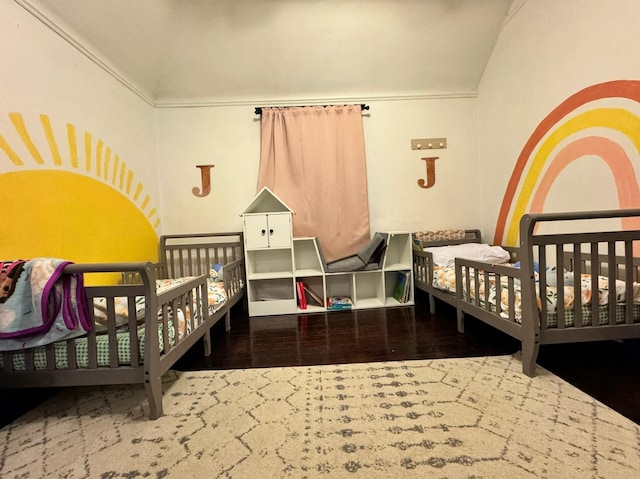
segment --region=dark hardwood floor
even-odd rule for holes
[[[468,334],[459,334],[456,329],[454,309],[445,304],[439,305],[439,314],[431,316],[428,312],[427,296],[418,291],[416,307],[405,307],[347,311],[340,311],[303,315],[290,315],[248,318],[242,307],[232,313],[232,331],[225,335],[217,335],[213,341],[212,356],[204,357],[200,348],[195,348],[175,365],[177,369],[191,370],[313,365],[417,359],[492,355],[513,353],[519,349],[518,343],[505,335],[499,334],[478,322],[469,325]]]
[[[429,315],[427,294],[416,291],[416,306],[385,309],[249,318],[242,305],[235,306],[232,312],[232,331],[226,334],[222,321],[212,328],[213,353],[209,358],[202,355],[202,344],[198,344],[174,366],[179,370],[227,369],[331,364],[512,354],[521,349],[517,341],[473,318],[466,318],[466,333],[460,334],[456,329],[454,309],[445,303],[437,303],[437,315]],[[540,350],[539,364],[640,425],[640,340],[630,340],[623,343],[614,341],[542,346]],[[0,427],[52,395],[56,391],[36,389],[16,391],[0,391]]]

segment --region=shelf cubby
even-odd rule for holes
[[[385,271],[385,299],[384,301],[387,306],[395,306],[413,304],[414,300],[413,295],[414,288],[413,287],[413,276],[410,269],[407,270],[399,270]],[[407,301],[403,303],[394,298],[394,293],[398,283],[398,275],[403,273],[408,274],[407,282],[409,281],[408,289],[409,287]]]
[[[251,310],[257,313],[256,315],[271,314],[285,314],[296,308],[296,299],[293,279],[280,278],[274,279],[266,279],[249,281],[247,286],[248,292],[248,300]]]
[[[353,300],[353,273],[327,273],[325,277],[326,283],[326,296],[350,296]]]
[[[314,294],[320,298],[322,304],[317,304],[314,299],[310,298],[308,293],[306,297],[307,301],[307,309],[305,310],[298,308],[298,312],[317,312],[326,310],[326,298],[324,282],[324,276],[296,276],[296,281],[303,281]]]
[[[265,279],[270,277],[293,276],[293,265],[291,251],[290,249],[270,249],[266,250],[250,250],[246,252],[246,272],[248,280],[257,279]]]
[[[383,279],[384,275],[383,270],[377,271],[368,271],[360,272],[354,275],[354,279],[355,291],[353,299],[355,308],[368,308],[383,307],[385,304],[385,292]]]
[[[297,276],[310,276],[315,275],[320,276],[324,275],[324,269],[320,259],[320,254],[316,238],[310,237],[300,237],[293,240],[295,274]]]
[[[411,235],[407,233],[389,233],[387,249],[386,249],[384,258],[383,267],[384,270],[395,270],[412,269],[412,254]]]

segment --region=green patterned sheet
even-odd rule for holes
[[[97,360],[99,367],[110,367],[109,346],[110,337],[99,328],[101,321],[106,317],[100,315],[100,310],[105,308],[104,301],[96,301],[94,311],[98,333],[96,334]],[[208,280],[208,300],[210,316],[219,311],[226,302],[227,298],[223,282]],[[131,363],[131,334],[126,328],[116,333],[118,361],[118,365],[126,365]],[[77,368],[88,368],[89,363],[88,352],[88,337],[81,337],[74,340],[76,352]],[[69,367],[66,340],[52,344],[54,348],[55,365],[56,369],[65,369]],[[128,309],[126,298],[116,298],[116,321],[120,327],[128,322]],[[46,346],[41,347],[32,348],[34,365],[34,369],[47,369]],[[190,334],[191,324],[188,308],[185,314],[178,310],[178,328],[180,340],[185,333]],[[11,354],[14,370],[24,370],[26,365],[24,351],[12,351]],[[140,325],[137,330],[139,361],[143,362],[145,346],[145,332],[144,325]],[[157,286],[158,293],[165,291],[171,287],[184,282],[190,278],[181,278],[177,280],[159,280]],[[170,344],[175,343],[176,333],[172,317],[168,322],[168,339]],[[136,298],[136,308],[138,316],[144,310],[144,298]],[[163,352],[162,325],[161,321],[158,326],[159,348]],[[3,357],[0,353],[0,367],[3,367]]]
[[[131,340],[129,330],[116,333],[118,361],[118,365],[126,365],[131,363]],[[109,336],[105,334],[96,334],[97,360],[99,367],[110,367],[109,346]],[[76,358],[77,368],[89,368],[88,340],[86,337],[75,339]],[[56,369],[65,369],[69,368],[67,349],[67,342],[58,342],[53,344]],[[43,369],[47,368],[46,355],[46,347],[32,348],[34,365],[35,369]],[[14,370],[26,370],[25,355],[23,351],[16,351],[12,353],[13,366]],[[143,362],[145,343],[145,330],[143,326],[137,330],[139,358],[140,363]],[[171,344],[175,339],[175,330],[173,323],[168,321],[168,339]],[[159,347],[163,351],[162,327],[161,323],[158,327]],[[3,360],[0,356],[0,366],[3,366]]]
[[[498,291],[495,274],[490,274],[488,284],[485,284],[485,276],[480,273],[478,288],[480,302],[484,308],[485,289],[488,290],[488,301],[491,305],[490,310],[496,313],[496,305],[499,300],[501,307],[500,316],[506,319],[509,315],[509,309],[513,308],[516,322],[520,323],[522,315],[521,288],[519,279],[514,279],[514,295],[509,295],[507,278],[503,275],[500,280],[500,293],[498,298]],[[591,325],[591,303],[593,291],[591,275],[582,274],[580,278],[580,292],[576,295],[577,289],[570,285],[563,286],[564,324],[567,328],[575,325],[574,303],[577,299],[581,304],[583,325]],[[598,316],[598,325],[604,325],[609,324],[609,279],[600,275],[597,279]],[[454,294],[456,289],[455,268],[445,267],[434,267],[433,286],[439,289]],[[557,305],[559,298],[558,289],[553,282],[546,287],[544,300],[546,306],[548,327],[558,327]],[[619,324],[626,321],[625,312],[626,283],[620,280],[616,280],[611,296],[616,299],[616,317],[615,322]],[[632,312],[634,322],[640,321],[640,283],[633,283],[632,288],[633,305]],[[473,299],[476,293],[475,274],[472,274],[469,291],[466,290],[466,281],[462,281],[465,288],[464,297]],[[542,312],[542,302],[539,281],[536,281],[538,311]]]
[[[597,325],[605,325],[609,324],[609,305],[600,305],[598,308],[598,314]],[[615,323],[620,324],[626,322],[626,304],[622,303],[616,303],[616,314]],[[591,325],[592,319],[591,305],[582,305],[582,325],[587,326]],[[571,327],[575,326],[575,314],[573,310],[564,311],[564,323],[565,327]],[[558,326],[558,316],[556,312],[547,313],[547,327],[554,328]],[[633,322],[640,322],[640,304],[634,303],[632,307],[632,314]]]
[[[609,324],[609,309],[608,305],[600,305],[598,308],[598,325],[605,325]],[[615,324],[621,324],[626,322],[625,303],[618,303],[616,306],[616,315]],[[592,317],[590,305],[582,305],[582,326],[590,326]],[[564,327],[575,327],[575,314],[573,309],[564,311]],[[547,328],[557,328],[558,324],[558,315],[556,311],[547,313]],[[632,307],[632,314],[633,322],[640,322],[640,304],[634,303]],[[494,303],[490,303],[490,308],[491,312],[496,313],[496,307]],[[508,318],[508,314],[504,309],[501,313],[501,317]],[[481,299],[480,304],[481,308],[486,308],[486,302]],[[521,319],[519,316],[515,318],[516,323],[521,323]]]

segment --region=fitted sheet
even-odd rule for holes
[[[513,308],[515,318],[519,323],[522,317],[521,284],[518,278],[514,278],[514,294],[510,296],[508,288],[508,281],[506,276],[500,275],[500,315],[505,318],[509,318],[508,311]],[[580,289],[578,294],[582,312],[583,325],[591,324],[591,302],[593,291],[591,274],[582,274],[580,278]],[[434,267],[433,286],[438,289],[452,294],[456,294],[456,269],[451,267]],[[597,281],[598,309],[598,324],[609,324],[609,279],[604,276],[598,276]],[[544,288],[548,327],[555,327],[558,323],[558,288],[553,284],[549,284]],[[498,289],[496,283],[496,278],[495,274],[490,274],[488,284],[485,284],[485,275],[479,274],[478,294],[484,305],[484,298],[488,298],[488,302],[492,305],[492,310],[496,311]],[[564,285],[563,292],[564,326],[575,326],[574,306],[578,289],[571,285]],[[625,312],[626,282],[616,279],[614,296],[616,303],[616,322],[620,323],[626,321]],[[632,283],[633,315],[634,321],[640,320],[640,283]],[[466,281],[462,280],[465,287],[464,296],[473,300],[476,293],[475,278],[473,274],[470,283],[470,291],[466,291]],[[542,312],[542,302],[539,275],[536,274],[537,309]],[[484,294],[488,287],[488,297]]]
[[[116,298],[116,313],[123,322],[116,334],[118,365],[126,365],[131,363],[132,350],[131,335],[126,323],[128,319],[128,303],[125,298]],[[170,311],[171,316],[168,322],[168,340],[170,345],[175,343],[177,331],[179,340],[190,332],[190,311],[188,307],[185,312],[179,311],[177,329],[174,325],[174,314]],[[223,282],[208,280],[208,291],[209,315],[214,315],[228,300]],[[96,334],[97,361],[99,367],[110,367],[110,338],[104,330]],[[71,367],[87,368],[89,364],[88,337],[75,338],[71,344],[75,345],[76,361],[77,365]],[[67,349],[68,345],[67,341],[61,341],[53,344],[55,364],[56,369],[69,369],[69,357]],[[46,347],[32,348],[34,367],[39,370],[47,367]],[[138,318],[142,322],[138,326],[135,333],[137,338],[139,358],[143,358],[145,349],[145,331],[144,320],[143,316]],[[14,351],[10,353],[14,369],[23,371],[26,366],[26,357],[24,351]],[[170,288],[190,280],[186,277],[172,280],[157,280],[158,293],[162,293]],[[162,332],[163,324],[159,323],[158,328],[159,348],[162,353],[164,349],[164,342]],[[144,311],[144,298],[136,298],[136,309],[137,315]],[[3,358],[0,354],[0,366],[3,366]]]

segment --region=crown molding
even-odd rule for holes
[[[20,6],[65,41],[116,80],[144,101],[151,106],[155,106],[154,102],[143,92],[121,74],[114,68],[71,35],[48,15],[36,7],[29,0],[14,0],[14,2]]]
[[[259,106],[280,106],[285,107],[289,106],[306,105],[311,106],[316,105],[339,104],[357,104],[373,102],[394,101],[409,101],[422,100],[445,99],[477,98],[477,91],[471,91],[469,92],[456,92],[418,93],[403,95],[384,95],[376,96],[366,95],[362,97],[332,97],[310,98],[302,98],[282,100],[270,99],[238,100],[219,100],[175,101],[159,101],[154,104],[157,109],[183,108],[223,107],[246,106],[254,107]]]
[[[506,25],[518,12],[524,5],[527,1],[528,0],[514,0],[510,8],[508,13],[503,22],[503,25]]]

